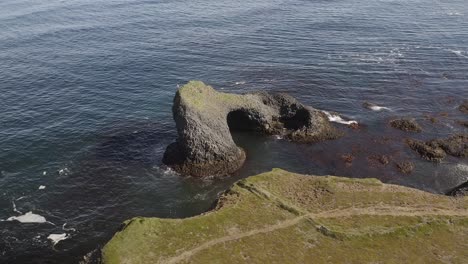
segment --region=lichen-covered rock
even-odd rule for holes
[[[174,99],[173,114],[177,127],[178,137],[176,141],[167,147],[163,160],[165,164],[182,173],[197,176],[220,175],[232,173],[241,167],[246,157],[245,152],[233,142],[230,130],[244,130],[267,134],[278,134],[293,141],[310,142],[336,138],[341,135],[328,121],[327,117],[320,111],[308,106],[303,105],[291,96],[282,93],[274,94],[263,92],[242,95],[217,92],[213,88],[198,81],[191,81],[178,90]]]
[[[467,250],[466,239],[468,235],[468,197],[451,197],[433,194],[410,188],[382,183],[375,179],[353,179],[328,176],[305,176],[276,169],[270,172],[248,178],[238,182],[220,197],[214,210],[199,216],[184,219],[136,218],[126,221],[124,226],[102,250],[103,264],[138,263],[400,263],[456,263],[465,263]]]
[[[394,128],[407,132],[416,132],[418,133],[422,131],[422,129],[420,125],[413,119],[396,119],[390,121],[390,125]]]
[[[464,158],[468,157],[468,134],[459,134],[443,139],[436,139],[425,142],[422,141],[409,139],[407,142],[411,149],[417,152],[424,158],[431,161],[440,161],[445,158],[447,154],[455,157]]]

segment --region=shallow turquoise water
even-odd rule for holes
[[[122,221],[133,216],[186,217],[208,210],[217,195],[238,179],[276,167],[311,174],[333,174],[354,177],[376,177],[386,182],[400,184],[440,193],[468,179],[468,161],[452,158],[438,165],[423,161],[405,147],[402,140],[409,135],[389,128],[385,123],[394,116],[413,116],[425,127],[425,133],[414,137],[425,139],[466,131],[454,121],[464,118],[455,108],[464,98],[468,98],[468,6],[465,1],[341,0],[332,1],[270,0],[247,2],[203,0],[189,1],[70,0],[64,1],[2,0],[0,8],[0,219],[21,215],[13,210],[13,202],[20,213],[31,211],[55,224],[23,224],[15,222],[0,222],[0,263],[75,263],[83,255],[103,244],[118,228]],[[297,144],[270,137],[237,135],[236,140],[247,149],[248,159],[244,167],[233,177],[213,180],[199,180],[177,175],[161,166],[161,156],[166,146],[176,138],[171,113],[172,98],[178,86],[192,79],[199,79],[225,91],[241,93],[259,89],[288,92],[305,103],[324,110],[336,111],[365,125],[357,131],[342,127],[348,136],[340,140],[311,145]],[[393,161],[410,160],[417,165],[412,175],[402,175],[394,168]],[[370,166],[368,157],[375,154],[391,155],[392,163],[388,166]],[[365,100],[387,107],[392,111],[372,112],[361,106]],[[70,237],[53,247],[47,236],[52,233],[67,233]],[[347,153],[355,156],[352,166],[346,165],[342,158]],[[431,125],[425,114],[438,117],[439,122]]]

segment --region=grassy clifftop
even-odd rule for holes
[[[247,178],[238,182],[220,198],[216,209],[203,215],[185,219],[136,218],[127,221],[125,226],[102,250],[103,263],[335,263],[360,263],[364,262],[407,263],[465,263],[468,258],[468,197],[454,198],[432,194],[406,187],[384,184],[374,179],[350,179],[330,176],[326,177],[305,176],[276,169],[270,172]]]

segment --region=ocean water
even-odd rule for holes
[[[449,158],[439,164],[423,161],[405,146],[404,138],[430,139],[468,131],[455,121],[466,119],[456,108],[468,94],[468,6],[465,0],[262,0],[256,1],[190,0],[1,0],[0,5],[0,220],[0,263],[77,263],[86,254],[103,245],[118,229],[121,222],[134,216],[187,217],[209,210],[217,196],[236,180],[277,167],[297,172],[321,175],[331,174],[352,177],[374,177],[386,182],[408,186],[436,193],[442,193],[468,179],[468,163],[466,159]],[[357,131],[336,123],[347,135],[342,139],[315,144],[297,144],[279,138],[237,133],[233,135],[238,144],[245,148],[248,156],[245,166],[232,177],[200,180],[177,174],[162,166],[161,160],[165,147],[177,137],[171,112],[172,100],[177,87],[193,79],[201,80],[223,91],[241,93],[257,90],[288,92],[302,102],[323,110],[339,112],[345,118],[359,122],[363,127]],[[389,128],[388,120],[401,116],[417,118],[425,132],[415,135]],[[413,173],[405,176],[396,169],[395,163],[406,160],[416,164]],[[391,162],[385,166],[372,162],[374,155],[387,155]],[[373,111],[361,107],[367,101],[389,109]],[[7,221],[10,217],[35,223]],[[54,245],[51,238],[65,238]],[[428,117],[435,117],[438,122],[432,123]]]

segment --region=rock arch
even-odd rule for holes
[[[163,157],[163,162],[177,171],[186,174],[199,177],[211,175],[222,175],[231,173],[239,169],[244,163],[246,156],[245,152],[233,142],[230,130],[241,130],[254,131],[268,135],[277,134],[294,141],[305,142],[313,142],[337,138],[341,134],[328,121],[327,117],[320,111],[308,106],[304,106],[291,96],[281,93],[274,94],[263,92],[252,93],[243,95],[217,92],[211,87],[199,81],[190,81],[176,92],[173,107],[173,114],[177,129],[178,137],[176,141],[168,146]]]

